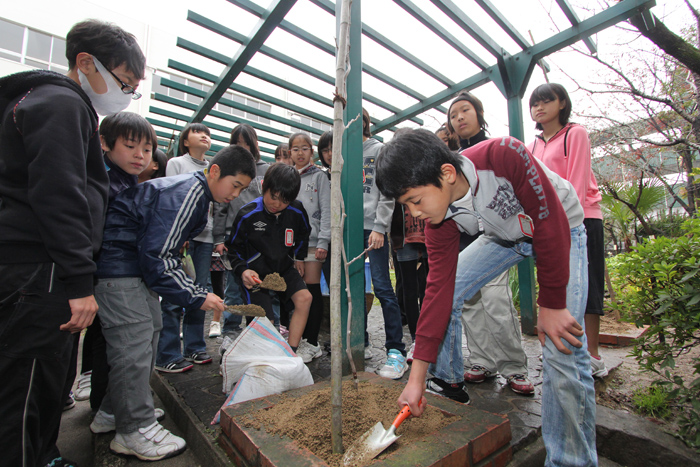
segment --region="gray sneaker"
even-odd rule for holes
[[[113,414],[109,414],[99,409],[90,425],[90,429],[94,434],[107,433],[116,430],[115,421],[115,417]],[[154,408],[154,414],[157,421],[161,421],[165,418],[165,414],[163,410],[159,408]]]
[[[594,377],[603,378],[608,375],[608,370],[602,357],[598,359],[592,356],[590,357],[592,376]]]
[[[159,460],[175,456],[183,452],[186,448],[186,444],[185,440],[173,434],[168,430],[161,426],[158,422],[154,422],[153,424],[147,427],[140,428],[132,433],[125,434],[117,433],[110,444],[110,450],[119,454],[132,455],[142,460],[151,461]]]
[[[301,357],[304,363],[310,363],[314,359],[321,357],[324,354],[319,344],[315,346],[309,343],[306,339],[302,339],[296,352],[297,356]]]

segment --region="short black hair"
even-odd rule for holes
[[[458,138],[455,133],[450,132],[450,131],[446,124],[443,124],[439,129],[434,132],[439,138],[439,133],[444,132],[446,133],[448,140],[447,144],[450,150],[457,151],[459,148]]]
[[[319,158],[321,162],[324,167],[330,168],[330,164],[327,163],[323,156],[322,152],[327,148],[332,146],[333,139],[333,135],[331,131],[327,131],[322,134],[318,141],[317,147]]]
[[[450,114],[452,106],[461,101],[467,101],[473,106],[476,112],[479,125],[482,130],[487,130],[488,125],[484,117],[484,108],[482,102],[475,96],[469,92],[465,91],[461,91],[452,101],[449,107],[447,115],[447,122],[446,124],[450,133],[456,134],[456,132],[450,121]]]
[[[144,139],[151,144],[154,152],[158,145],[156,134],[154,129],[148,121],[144,117],[132,112],[119,112],[104,118],[100,124],[99,133],[102,138],[109,149],[112,150],[118,138],[122,137],[126,139],[140,142]]]
[[[250,151],[240,146],[234,145],[230,145],[220,150],[211,160],[210,166],[215,164],[219,166],[221,172],[220,178],[242,174],[254,179],[256,175],[255,161]]]
[[[153,161],[158,162],[158,169],[152,174],[151,179],[165,177],[166,173],[166,169],[168,161],[168,157],[166,155],[163,151],[159,149],[155,149],[153,153]]]
[[[196,133],[204,133],[211,136],[210,129],[205,125],[201,123],[191,123],[184,128],[180,135],[178,145],[178,155],[181,156],[188,153],[189,149],[183,144],[188,138],[190,133],[193,131]]]
[[[92,19],[88,19],[74,25],[66,36],[66,57],[71,70],[75,68],[78,54],[84,52],[96,57],[110,72],[125,63],[127,70],[133,73],[137,79],[142,80],[145,76],[145,67],[146,59],[133,34],[128,33],[115,24]]]
[[[555,83],[547,83],[539,86],[533,90],[529,100],[529,107],[532,108],[538,101],[551,101],[557,98],[561,101],[565,101],[566,103],[564,108],[559,111],[559,123],[562,125],[566,125],[569,121],[572,110],[572,103],[566,90],[562,85]],[[535,128],[541,131],[544,130],[540,123],[536,123]]]
[[[376,165],[376,179],[377,187],[383,195],[396,199],[406,193],[407,189],[431,185],[441,188],[442,184],[441,180],[442,172],[441,168],[443,164],[450,164],[461,172],[461,156],[449,150],[442,140],[430,131],[422,129],[416,129],[398,135],[384,145],[377,158]]]
[[[250,148],[250,150],[256,161],[259,161],[261,157],[258,145],[258,139],[256,131],[251,125],[243,123],[233,128],[230,139],[230,144],[235,145],[237,144],[241,135]]]
[[[283,202],[290,203],[295,200],[299,192],[301,183],[299,172],[292,166],[279,162],[271,165],[265,174],[262,184],[262,191],[264,195],[268,191],[280,197]]]
[[[287,157],[285,158],[289,158],[289,147],[287,143],[281,143],[276,147],[274,155],[275,155],[275,160],[277,161],[278,159],[283,157],[285,153],[287,153]]]
[[[371,120],[370,116],[368,112],[364,107],[362,110],[362,116],[363,128],[362,132],[363,136],[368,138],[372,137],[370,128],[371,124]]]

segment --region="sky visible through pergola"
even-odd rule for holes
[[[365,34],[362,40],[362,59],[368,70],[362,76],[363,92],[396,109],[405,109],[445,89],[447,84],[454,84],[480,71],[479,63],[486,67],[496,64],[496,58],[444,13],[457,8],[459,16],[468,20],[508,54],[517,54],[523,50],[484,10],[490,6],[497,9],[527,43],[538,43],[571,26],[571,19],[565,15],[566,3],[553,1],[495,2],[468,0],[459,2],[366,0],[362,4],[362,21],[370,35],[380,35],[435,72],[430,76],[388,50]],[[278,26],[263,46],[312,69],[315,75],[334,76],[335,60],[331,54],[300,39]],[[187,10],[181,2],[174,2],[167,14],[168,23],[177,26],[168,30],[168,35],[177,34],[181,43],[195,43],[224,58],[235,54],[242,45],[187,20]],[[335,19],[324,7],[333,3],[308,0],[298,0],[284,19],[284,23],[312,36],[329,47],[335,46]],[[200,2],[189,6],[191,17],[203,17],[245,37],[255,30],[259,20],[257,16],[230,2],[220,0]],[[248,62],[248,66],[307,89],[330,100],[334,85],[276,60],[261,50]],[[316,114],[332,116],[332,108],[290,91],[278,88],[244,71],[236,77],[235,83],[265,93]],[[504,97],[491,82],[472,91],[483,100],[492,135],[508,134],[508,119]],[[158,55],[154,68],[166,71],[169,60],[175,60],[218,77],[226,66],[169,43],[167,55]],[[592,69],[581,66],[581,57],[573,53],[561,52],[545,59],[551,67],[550,80],[567,83],[570,76],[584,76]],[[434,130],[444,123],[445,115],[440,110],[428,109],[397,126],[424,127]],[[375,120],[381,121],[393,115],[392,111],[365,100],[363,104]],[[582,22],[602,10],[603,6],[581,8],[574,3],[570,10]],[[615,42],[614,35],[604,32],[591,37],[591,42],[600,50]],[[372,76],[374,71],[410,88],[412,97]],[[533,73],[528,90],[545,81],[543,73],[538,67]],[[256,4],[262,11],[271,5],[267,0],[242,6],[253,11]],[[416,17],[428,18],[438,32],[432,31],[419,22]],[[209,117],[205,120],[232,127],[236,124]],[[271,142],[285,140],[281,135],[268,135]],[[189,109],[180,109],[180,114],[192,115]],[[523,123],[529,128],[529,118],[526,113]],[[391,133],[383,132],[379,137],[390,138]],[[523,139],[534,137],[534,130]],[[580,41],[575,47],[586,49]],[[465,57],[465,49],[473,58]]]

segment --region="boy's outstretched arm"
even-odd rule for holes
[[[570,344],[575,347],[580,348],[583,343],[575,336],[582,336],[584,332],[581,326],[573,317],[568,309],[554,309],[540,306],[537,325],[539,341],[543,347],[545,344],[545,335],[551,339],[557,349],[564,354],[571,354],[570,350],[563,345],[562,339],[566,340]]]

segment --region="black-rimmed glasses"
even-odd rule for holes
[[[107,70],[121,85],[121,91],[125,94],[131,94],[132,100],[137,100],[141,98],[142,94],[136,91],[134,87],[125,83],[115,74],[111,70]]]

